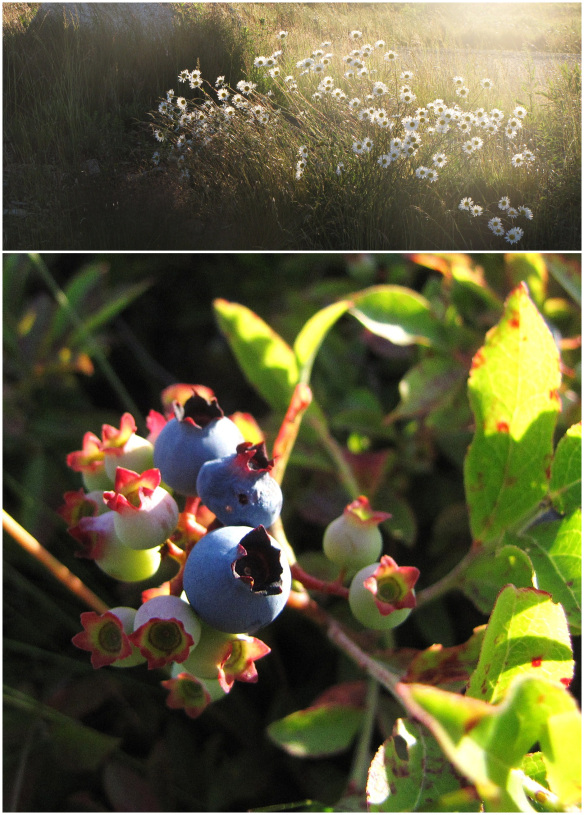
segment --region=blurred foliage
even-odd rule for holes
[[[4,507],[109,605],[136,605],[146,584],[119,584],[74,557],[71,542],[56,511],[63,492],[80,486],[64,461],[88,429],[98,434],[104,422],[116,424],[123,410],[133,410],[141,433],[148,409],[160,410],[160,390],[176,381],[211,386],[226,412],[249,411],[258,419],[270,450],[284,412],[261,388],[261,376],[240,369],[212,306],[217,297],[248,307],[292,345],[305,324],[317,311],[366,287],[385,284],[409,287],[432,312],[426,331],[444,332],[445,346],[423,337],[402,345],[396,335],[375,331],[375,304],[362,299],[357,314],[342,314],[324,338],[312,365],[311,387],[327,424],[330,446],[319,443],[318,422],[304,420],[284,481],[284,526],[302,563],[316,575],[325,568],[319,550],[324,527],[347,503],[347,493],[330,451],[339,450],[373,505],[394,515],[383,527],[386,553],[422,568],[421,586],[432,585],[463,557],[471,543],[462,467],[474,426],[465,388],[471,360],[503,313],[503,301],[522,279],[551,329],[561,354],[563,379],[556,442],[580,419],[580,256],[498,255],[461,256],[301,254],[55,255],[4,255]],[[310,706],[332,684],[362,680],[363,674],[313,624],[290,609],[261,634],[273,652],[260,664],[258,685],[240,684],[196,721],[166,708],[158,671],[107,669],[95,672],[69,639],[79,628],[80,603],[7,537],[4,548],[5,809],[25,811],[234,811],[309,800],[332,806],[343,795],[353,762],[345,748],[308,759],[281,751],[266,734],[267,725]],[[423,607],[395,633],[401,648],[426,648],[436,641],[446,647],[467,641],[487,618],[463,594],[449,594]],[[375,723],[376,744],[390,736],[401,707],[384,694]],[[333,597],[327,610],[342,619],[345,607]]]

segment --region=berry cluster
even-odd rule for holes
[[[394,628],[405,620],[415,606],[414,586],[419,576],[417,567],[399,566],[389,555],[381,555],[383,543],[378,524],[392,516],[387,513],[372,511],[368,499],[363,495],[345,507],[344,513],[329,524],[324,532],[323,547],[326,557],[341,568],[341,575],[351,577],[348,598],[350,609],[356,619],[368,628],[379,631]]]
[[[175,385],[163,392],[164,415],[150,410],[147,439],[139,436],[132,415],[123,414],[119,429],[105,424],[100,438],[89,432],[84,436],[82,449],[69,454],[66,463],[82,476],[84,489],[66,493],[61,513],[73,538],[81,545],[76,556],[90,558],[110,577],[129,583],[153,578],[168,558],[179,564],[174,576],[156,588],[143,590],[140,608],[116,607],[101,614],[91,611],[81,614],[83,630],[73,638],[74,645],[91,652],[92,666],[131,667],[145,662],[151,668],[165,668],[171,677],[162,683],[169,691],[168,706],[184,708],[188,716],[197,717],[209,703],[229,692],[235,680],[257,681],[255,661],[271,650],[253,634],[273,621],[289,600],[293,577],[310,589],[310,577],[295,563],[291,568],[281,545],[268,531],[279,518],[283,500],[280,486],[271,473],[275,461],[268,458],[265,442],[246,442],[242,430],[261,436],[252,418],[243,413],[226,418],[211,389],[201,386]],[[391,628],[405,620],[415,604],[414,586],[419,571],[412,567],[400,567],[387,555],[381,557],[382,539],[377,525],[390,516],[373,510],[362,495],[326,528],[323,543],[325,555],[341,569],[337,585],[358,621],[375,631]],[[351,580],[349,589],[341,585],[344,579]]]

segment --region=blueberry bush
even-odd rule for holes
[[[143,302],[153,288],[157,317],[181,323],[185,314],[166,312],[164,272],[138,284],[118,283],[115,292],[99,290],[97,265],[80,269],[62,289],[44,257],[5,259],[5,285],[36,273],[36,294],[13,288],[4,346],[12,361],[5,374],[8,412],[5,583],[5,739],[6,809],[171,811],[574,811],[580,804],[579,656],[581,575],[580,257],[532,254],[484,255],[335,256],[324,272],[316,258],[268,258],[277,270],[290,272],[291,285],[269,306],[260,293],[248,305],[210,288],[209,307],[226,370],[203,381],[175,381],[161,389],[161,400],[143,418],[110,361],[112,336],[130,337],[114,319],[123,310],[144,322]],[[14,463],[20,450],[43,457],[43,426],[58,408],[74,427],[61,426],[63,445],[76,436],[57,470],[64,494],[45,533],[36,513],[35,537],[22,524],[36,484],[39,496],[50,495],[41,467]],[[84,386],[95,364],[122,406],[116,420]],[[231,290],[246,298],[250,259],[218,257],[211,264],[235,264]],[[89,293],[104,300],[100,311],[88,308]],[[193,323],[194,349],[210,348],[199,335]],[[153,368],[147,347],[140,346],[145,368]],[[19,405],[29,413],[17,422]]]

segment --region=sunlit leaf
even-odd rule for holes
[[[582,525],[581,510],[577,509],[561,520],[540,523],[530,528],[520,536],[516,536],[514,540],[528,555],[534,568],[538,587],[551,594],[554,602],[562,604],[573,633],[578,635],[581,630],[581,571],[582,549]]]
[[[558,444],[551,467],[551,474],[549,488],[552,501],[557,510],[563,513],[567,513],[581,506],[582,490],[582,455],[581,422],[569,428]]]
[[[441,796],[461,789],[461,778],[445,757],[434,737],[411,720],[397,719],[392,735],[379,747],[370,766],[367,781],[367,811],[384,812],[439,811]],[[480,803],[476,798],[468,806],[458,811],[479,811]]]
[[[347,310],[351,305],[351,301],[343,300],[332,304],[315,313],[304,325],[295,339],[293,349],[295,353],[300,373],[300,382],[309,383],[313,363],[319,348],[328,332],[337,321]]]
[[[365,289],[353,298],[354,306],[349,312],[355,317],[371,332],[388,340],[397,345],[408,345],[416,343],[441,347],[447,345],[446,332],[442,322],[433,314],[430,304],[426,298],[410,289],[394,285],[383,285]]]
[[[519,285],[523,280],[527,285],[531,297],[538,306],[542,306],[546,297],[548,280],[548,270],[543,256],[539,253],[532,252],[528,253],[506,253],[505,258],[505,268],[513,286]]]
[[[561,684],[524,674],[515,677],[506,695],[499,704],[493,705],[468,696],[463,696],[422,684],[400,685],[399,690],[407,705],[433,734],[456,769],[474,784],[490,811],[533,811],[523,789],[521,768],[524,757],[536,742],[540,742],[542,755],[548,769],[548,779],[552,766],[560,779],[551,784],[552,792],[566,796],[566,804],[571,805],[580,780],[580,765],[575,769],[571,753],[579,754],[581,721],[575,700]],[[561,732],[564,737],[563,742],[557,737]]]
[[[532,675],[569,685],[574,669],[570,637],[565,615],[561,605],[554,603],[547,593],[536,589],[507,586],[498,597],[490,617],[481,650],[480,659],[468,685],[467,696],[490,702],[498,702],[505,694],[509,686],[518,675]]]
[[[558,389],[560,384],[559,355],[552,335],[528,295],[522,284],[512,292],[507,301],[503,319],[487,333],[486,343],[474,356],[469,381],[469,398],[475,418],[475,433],[465,461],[464,474],[473,538],[484,543],[497,540],[506,528],[516,525],[536,507],[547,491],[554,428],[559,407]]]
[[[490,612],[501,589],[507,584],[512,584],[518,587],[529,587],[534,585],[533,580],[534,568],[528,556],[519,546],[509,545],[498,547],[494,554],[491,550],[486,551],[482,556],[473,561],[465,571],[461,579],[460,588],[469,597],[479,610],[486,614]]]
[[[256,314],[245,306],[222,299],[216,299],[213,303],[219,326],[226,338],[247,380],[274,410],[286,411],[295,386],[299,378],[298,364],[293,350],[275,331]]]

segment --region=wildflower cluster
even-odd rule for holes
[[[119,428],[103,424],[101,438],[87,431],[81,449],[66,456],[69,467],[82,475],[83,488],[66,493],[60,512],[79,548],[75,555],[91,559],[106,575],[129,584],[151,579],[155,585],[141,592],[139,608],[121,605],[102,612],[88,611],[81,614],[82,629],[72,640],[77,647],[90,652],[93,667],[131,667],[146,663],[149,669],[163,669],[167,675],[161,684],[169,691],[167,706],[182,709],[194,719],[212,702],[230,692],[235,681],[257,682],[255,662],[271,650],[255,633],[272,622],[286,606],[292,590],[292,576],[308,587],[324,585],[294,565],[292,569],[281,544],[269,532],[280,516],[283,497],[258,426],[248,413],[225,417],[212,391],[205,386],[178,384],[163,391],[164,414],[151,410],[147,419],[148,437],[141,437],[130,413],[122,415]],[[399,625],[415,606],[414,586],[419,572],[413,567],[399,567],[392,558],[381,556],[382,540],[377,525],[389,515],[373,511],[363,495],[326,529],[323,545],[328,558],[342,569],[338,580],[327,588],[346,599],[356,620],[377,631]],[[291,416],[311,404],[309,395],[294,396],[276,443],[287,444]]]
[[[504,237],[507,242],[511,244],[517,243],[523,237],[524,231],[521,227],[517,226],[506,228],[501,216],[491,216],[488,222],[488,228],[497,236]],[[512,222],[521,215],[528,220],[533,220],[533,214],[531,209],[523,205],[516,207],[512,207],[509,196],[503,196],[498,203],[498,209],[502,211],[503,216],[507,219]],[[472,198],[467,196],[462,199],[459,204],[459,209],[463,211],[469,212],[472,217],[478,217],[484,215],[484,208],[480,205],[473,202]]]
[[[257,81],[240,80],[232,91],[220,76],[213,87],[202,82],[199,70],[182,70],[179,79],[195,89],[197,96],[189,103],[170,90],[160,104],[154,134],[158,142],[167,142],[184,176],[188,173],[184,158],[194,151],[235,145],[242,131],[236,129],[236,121],[248,128],[265,127],[272,134],[264,144],[277,143],[276,135],[286,128],[287,142],[296,153],[293,175],[296,183],[305,178],[309,164],[323,173],[323,161],[330,162],[331,176],[353,178],[371,161],[379,173],[391,173],[391,181],[413,178],[440,189],[440,195],[451,197],[455,185],[471,171],[484,170],[493,158],[508,154],[509,166],[529,172],[537,158],[531,149],[517,149],[528,111],[519,104],[508,114],[488,102],[495,91],[493,80],[486,77],[474,84],[457,75],[443,92],[443,97],[420,101],[416,73],[396,50],[387,49],[384,40],[361,44],[362,32],[354,30],[349,33],[349,48],[333,47],[332,41],[324,41],[308,55],[293,62],[281,48],[254,60]],[[315,148],[335,141],[328,155],[312,162],[308,161]],[[336,126],[336,139],[323,138],[326,130]],[[282,162],[276,153],[263,157],[266,162]],[[440,182],[443,169],[449,167],[442,190]],[[282,42],[289,34],[280,31],[277,37]],[[508,234],[493,230],[493,234],[509,239]],[[290,131],[290,119],[296,128]],[[158,151],[153,160],[161,160]],[[471,206],[486,208],[484,203]]]

